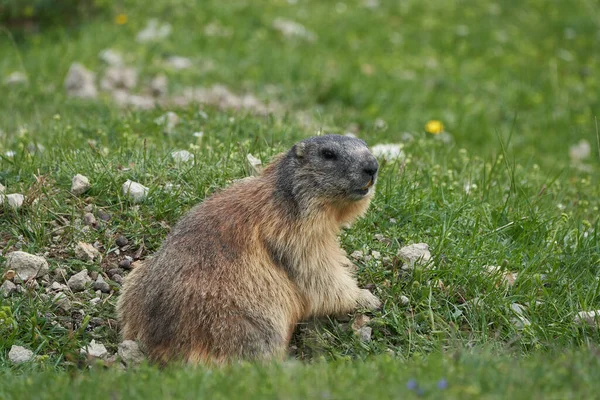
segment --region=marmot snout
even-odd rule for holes
[[[362,140],[336,135],[327,135],[307,139],[296,144],[287,152],[277,157],[259,177],[242,180],[208,199],[188,212],[174,228],[158,252],[127,276],[117,307],[123,338],[140,341],[152,360],[165,362],[176,358],[189,362],[224,362],[236,359],[259,359],[280,358],[285,355],[290,337],[297,323],[309,317],[348,313],[359,307],[375,309],[380,306],[380,300],[368,291],[359,288],[350,268],[352,264],[337,243],[339,229],[365,212],[374,193],[378,163]]]

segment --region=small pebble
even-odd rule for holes
[[[129,242],[127,238],[125,236],[121,235],[119,235],[116,239],[115,243],[116,241],[117,246],[122,247],[126,246]]]
[[[131,261],[127,259],[124,259],[119,262],[119,267],[126,269],[130,269],[131,267]]]
[[[82,347],[79,353],[89,356],[89,357],[102,358],[109,354],[106,348],[102,343],[92,340],[89,345]]]
[[[117,274],[121,274],[122,271],[118,268],[112,268],[107,271],[107,274],[111,279],[113,275]]]
[[[0,287],[0,293],[3,297],[7,297],[16,292],[17,291],[17,287],[15,284],[8,280],[6,280]]]
[[[90,212],[86,212],[83,217],[83,219],[84,225],[89,226],[95,226],[97,223],[95,216]]]
[[[115,274],[112,276],[112,280],[116,283],[120,284],[120,286],[123,282],[123,279],[121,275],[119,274]]]
[[[88,274],[87,268],[70,277],[67,283],[68,287],[74,292],[79,292],[84,290],[87,283],[92,281]]]
[[[15,364],[19,364],[27,362],[33,360],[33,352],[30,350],[21,346],[13,345],[10,350],[8,354],[9,360]]]
[[[139,183],[129,180],[127,180],[122,186],[123,195],[128,196],[132,201],[136,203],[145,200],[149,192],[149,188],[144,186]]]
[[[89,190],[90,186],[91,186],[89,180],[86,176],[80,174],[76,174],[72,179],[72,183],[71,192],[75,195],[80,195],[84,193]]]
[[[97,213],[98,218],[103,221],[106,222],[107,222],[111,219],[111,215],[108,213],[102,210],[98,210]]]
[[[93,285],[94,290],[99,290],[104,293],[109,293],[111,289],[110,286],[104,279],[101,275],[99,275]]]

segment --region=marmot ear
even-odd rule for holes
[[[294,154],[297,156],[295,157],[301,158],[304,156],[305,148],[305,143],[301,142],[294,145]]]

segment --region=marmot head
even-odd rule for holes
[[[378,164],[376,159],[371,153],[364,141],[350,137],[330,134],[328,135],[312,137],[295,144],[284,157],[284,169],[280,178],[292,192],[295,200],[320,199],[338,201],[358,201],[371,196],[374,192],[374,186],[377,178]]]

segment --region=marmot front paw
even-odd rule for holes
[[[367,289],[360,289],[360,296],[358,300],[358,306],[366,308],[370,310],[376,310],[380,309],[382,304],[380,299],[373,294]]]

